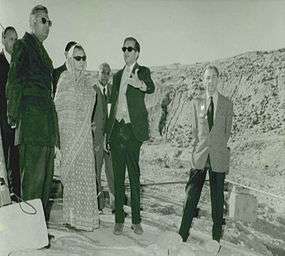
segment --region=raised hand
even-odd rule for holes
[[[144,91],[146,90],[146,86],[144,82],[143,81],[139,79],[138,74],[139,69],[136,69],[134,74],[131,74],[131,77],[127,80],[129,81],[127,81],[129,85],[133,86],[133,87],[141,90]]]

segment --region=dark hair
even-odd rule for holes
[[[137,40],[133,37],[128,37],[124,39],[124,43],[123,44],[127,43],[125,42],[127,41],[131,41],[135,42],[135,46],[134,47],[136,51],[140,52],[140,45]]]
[[[77,44],[77,42],[73,41],[71,41],[67,43],[65,48],[65,52],[68,52],[72,46]]]
[[[15,28],[13,26],[9,26],[7,27],[6,27],[2,33],[2,36],[5,37],[5,35],[6,35],[8,31],[15,31],[13,32],[17,33]]]
[[[42,11],[46,13],[47,14],[48,14],[48,10],[45,6],[41,5],[36,5],[31,11],[30,15],[34,15],[38,13],[40,11]]]
[[[206,70],[214,70],[218,78],[219,76],[219,72],[217,67],[213,65],[207,65],[205,69],[204,70],[204,74]]]

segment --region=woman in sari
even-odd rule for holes
[[[55,104],[58,117],[60,137],[61,153],[60,175],[63,186],[63,223],[70,227],[82,230],[91,231],[99,227],[99,216],[97,204],[95,165],[93,150],[91,126],[91,118],[96,98],[96,94],[93,86],[97,82],[91,77],[91,73],[86,71],[86,55],[84,50],[81,45],[76,44],[69,50],[66,64],[68,69],[61,74],[58,84],[58,89],[55,98]]]

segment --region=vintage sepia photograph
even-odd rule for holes
[[[285,0],[0,0],[0,228],[0,256],[266,256],[285,256]]]

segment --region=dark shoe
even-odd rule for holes
[[[49,249],[51,245],[51,240],[55,238],[55,236],[48,233],[48,245],[45,246],[41,249]]]
[[[181,237],[182,238],[182,242],[186,242],[188,238],[188,235],[187,237],[183,237],[180,233],[178,233]]]
[[[214,223],[212,230],[212,239],[218,242],[219,243],[222,236],[222,225],[215,225]]]
[[[143,234],[143,230],[141,224],[140,223],[138,224],[132,224],[131,229],[132,229],[135,231],[133,232],[139,235],[142,235]]]
[[[115,223],[114,230],[113,229],[113,234],[117,235],[121,235],[123,231],[124,225],[124,223]]]

